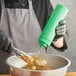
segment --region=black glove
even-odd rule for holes
[[[2,50],[8,53],[11,53],[12,48],[11,43],[11,39],[7,37],[7,36],[1,29],[0,32],[0,50]]]
[[[60,27],[59,25],[56,29],[56,35],[54,39],[54,41],[55,41],[64,36],[66,32],[66,21],[63,20],[59,22]]]

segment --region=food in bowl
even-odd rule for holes
[[[21,68],[25,69],[36,70],[51,70],[53,69],[47,66],[47,61],[44,59],[38,56],[33,56],[30,58],[26,56],[21,56],[22,59],[28,63],[28,64]]]

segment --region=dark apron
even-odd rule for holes
[[[41,32],[41,29],[38,21],[36,17],[35,13],[33,9],[32,2],[31,0],[28,0],[29,4],[29,9],[22,9],[16,8],[12,9],[11,7],[11,9],[7,8],[5,8],[4,0],[1,0],[2,11],[1,18],[0,26],[0,30],[3,30],[8,36],[12,38],[13,45],[17,48],[25,52],[32,53],[32,52],[36,53],[38,51],[39,47],[38,38]],[[2,62],[4,67],[4,62],[7,57],[10,56],[5,54],[6,53],[1,52],[0,53],[0,63],[1,61],[0,66],[2,66]],[[0,68],[0,69],[4,69],[3,70],[7,68],[2,67],[4,68]],[[2,56],[2,59],[5,59],[3,60],[1,60],[1,59]],[[1,54],[3,53],[3,55]]]

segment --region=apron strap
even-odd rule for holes
[[[40,24],[35,13],[33,8],[32,1],[33,0],[28,0],[29,4],[29,8],[30,14],[32,14],[35,19],[36,17],[38,25],[40,25]]]
[[[32,0],[28,0],[29,4],[29,10],[33,10]]]
[[[5,5],[4,0],[1,0],[1,7],[5,9]]]

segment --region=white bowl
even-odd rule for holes
[[[20,68],[22,67],[26,64],[28,63],[26,63],[21,59],[16,56],[12,56],[7,59],[6,62],[9,66],[10,68],[10,72],[12,76],[65,76],[66,73],[68,68],[69,67],[71,63],[69,59],[65,57],[59,55],[45,54],[40,54],[40,57],[45,58],[47,61],[47,65],[53,68],[53,70],[32,70],[24,69]],[[35,55],[35,56],[38,54],[34,53],[29,54],[31,55]]]

